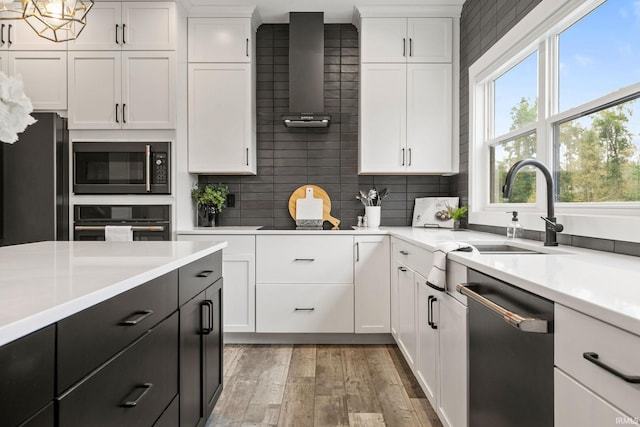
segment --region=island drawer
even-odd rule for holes
[[[611,368],[624,375],[640,378],[640,337],[581,313],[558,304],[555,304],[555,365],[560,369],[615,406],[632,416],[640,418],[640,388],[637,383],[629,382],[606,369]],[[598,367],[597,362],[604,365]]]
[[[55,326],[52,325],[0,347],[0,425],[11,427],[17,426],[35,414],[54,398],[55,342]]]
[[[179,297],[179,305],[181,306],[204,290],[213,283],[222,277],[222,251],[218,251],[214,253],[184,266],[179,269],[179,289],[178,293]]]
[[[122,427],[151,426],[156,421],[178,393],[178,339],[179,317],[177,312],[149,331],[102,367],[59,398],[59,427],[114,426]]]
[[[351,284],[263,284],[256,286],[256,332],[298,333],[354,333],[354,290]]]
[[[177,289],[178,275],[177,271],[173,271],[58,322],[57,343],[58,377],[58,394],[67,389],[109,358],[128,345],[178,308],[178,293]]]
[[[392,242],[392,257],[400,261],[408,267],[425,277],[429,277],[428,276],[433,264],[433,253],[425,249],[396,238],[394,238]]]
[[[289,235],[279,236],[261,236],[256,237],[256,282],[261,283],[353,283],[353,237],[345,235],[329,236],[306,235],[294,236]]]

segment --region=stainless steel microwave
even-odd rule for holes
[[[170,148],[170,142],[73,142],[73,194],[171,194],[170,177],[171,173]]]

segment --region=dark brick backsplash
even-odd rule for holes
[[[455,178],[436,176],[358,176],[358,132],[359,62],[358,35],[355,27],[348,24],[325,24],[325,80],[324,95],[325,111],[333,114],[335,119],[328,129],[289,129],[284,127],[278,116],[288,111],[288,24],[261,25],[257,32],[256,82],[258,176],[220,176],[200,175],[200,183],[226,183],[236,196],[236,206],[224,209],[220,217],[220,225],[259,225],[278,228],[295,228],[295,223],[288,213],[288,200],[294,190],[303,184],[315,184],[327,190],[332,202],[332,216],[340,219],[342,228],[356,225],[357,216],[363,214],[363,206],[355,197],[360,189],[367,190],[372,187],[380,189],[387,187],[391,192],[383,203],[381,225],[411,225],[414,199],[418,197],[451,196]]]

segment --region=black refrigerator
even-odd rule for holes
[[[32,113],[37,122],[27,127],[24,132],[18,135],[18,141],[13,144],[0,143],[0,246],[50,240],[69,240],[69,143],[66,119],[60,117],[55,113]]]

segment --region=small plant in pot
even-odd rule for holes
[[[460,224],[460,220],[467,214],[468,210],[468,206],[464,205],[459,207],[452,207],[447,204],[447,211],[450,217],[453,221],[453,230],[457,230],[461,229]]]
[[[228,185],[220,184],[196,184],[193,188],[191,193],[192,199],[196,202],[197,208],[197,226],[213,227],[217,225],[218,215],[226,205],[226,200],[229,193]]]

